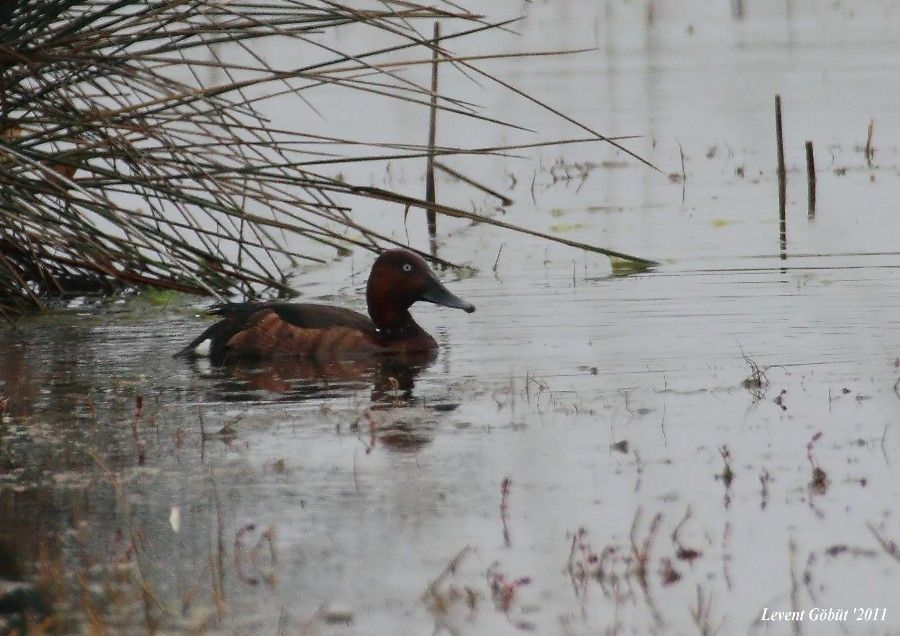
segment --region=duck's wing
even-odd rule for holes
[[[261,311],[272,311],[282,320],[296,327],[315,329],[325,329],[333,327],[346,327],[368,332],[375,333],[375,325],[367,316],[348,309],[327,305],[308,303],[288,303],[270,302],[262,303],[247,302],[243,303],[225,303],[212,306],[206,313],[213,315],[218,315],[229,320],[237,326],[247,325],[254,315]]]
[[[249,357],[256,358],[273,358],[282,356],[303,357],[324,361],[340,359],[349,354],[361,354],[381,350],[375,340],[374,325],[365,317],[355,312],[334,307],[317,305],[271,305],[260,309],[250,316],[239,331],[229,338],[225,344],[223,357],[226,361]]]
[[[357,330],[372,335],[376,334],[376,327],[369,317],[355,311],[335,306],[307,303],[275,303],[265,306],[273,311],[283,320],[293,326],[310,329],[327,329],[335,327],[344,327]]]
[[[223,316],[221,320],[208,328],[177,355],[191,355],[208,346],[208,351],[215,364],[232,357],[268,357],[276,355],[308,355],[345,348],[368,348],[376,333],[375,324],[367,317],[351,310],[325,305],[302,303],[229,303],[215,306],[208,313]]]

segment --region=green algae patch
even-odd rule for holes
[[[654,264],[646,262],[641,262],[610,256],[610,263],[613,276],[626,276],[646,272],[653,268]]]
[[[558,233],[566,233],[573,232],[586,229],[590,226],[578,223],[560,223],[552,225],[549,229],[553,232]]]

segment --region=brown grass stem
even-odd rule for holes
[[[813,146],[813,142],[809,140],[805,142],[806,156],[807,179],[808,185],[808,213],[809,217],[815,217],[816,201],[816,179],[814,155]]]

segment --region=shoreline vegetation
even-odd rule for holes
[[[375,252],[399,242],[351,214],[355,206],[373,200],[390,204],[401,215],[413,210],[503,227],[648,267],[653,261],[521,227],[493,217],[366,184],[350,183],[324,172],[348,163],[427,159],[457,155],[506,155],[527,146],[596,141],[611,144],[641,163],[650,164],[621,145],[626,138],[607,137],[479,67],[479,60],[577,52],[551,51],[473,56],[454,55],[449,46],[482,32],[508,28],[514,20],[491,22],[450,2],[437,8],[405,2],[364,10],[333,2],[222,3],[217,0],[92,3],[70,0],[14,1],[0,7],[0,313],[8,319],[24,310],[45,308],[52,298],[84,294],[111,294],[123,289],[151,287],[211,296],[292,297],[290,270],[300,263],[326,262],[319,244],[340,255],[355,247]],[[422,106],[434,115],[443,112],[515,130],[528,129],[407,77],[405,71],[422,65],[451,66],[487,87],[509,92],[580,129],[581,138],[477,148],[399,144],[323,136],[314,129],[282,130],[265,116],[263,105],[272,98],[290,96],[300,107],[316,113],[304,92],[319,87],[346,92],[349,99],[374,96]],[[379,30],[392,44],[371,50],[338,50],[323,42],[323,35],[340,27]],[[254,50],[259,40],[286,39],[309,53],[303,66],[273,66]],[[453,266],[438,257],[433,239],[432,250],[421,254],[438,265]],[[443,23],[443,36],[431,37],[432,24]]]

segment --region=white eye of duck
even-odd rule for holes
[[[404,263],[402,266],[402,270],[407,273],[412,271],[412,265],[409,263]]]

